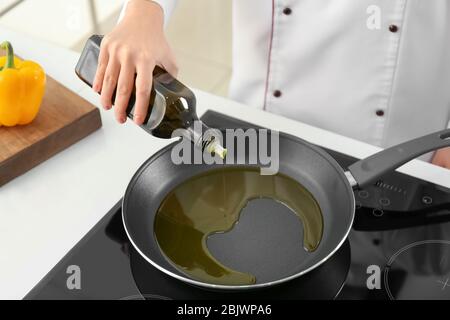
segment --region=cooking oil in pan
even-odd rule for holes
[[[250,200],[258,198],[269,198],[281,202],[292,210],[302,222],[304,230],[303,248],[310,253],[317,248],[322,238],[323,226],[323,218],[319,205],[310,192],[295,180],[283,174],[270,175],[261,175],[259,169],[248,167],[228,167],[223,169],[213,170],[202,175],[196,176],[179,185],[165,198],[158,210],[155,220],[155,235],[161,249],[166,256],[175,266],[193,279],[212,284],[233,285],[246,285],[255,283],[256,279],[253,275],[228,268],[213,257],[208,250],[206,243],[208,235],[215,233],[229,231],[239,219],[240,212]]]

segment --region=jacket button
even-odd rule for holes
[[[392,24],[392,25],[389,26],[389,31],[393,33],[394,33],[398,32],[398,28],[399,29],[397,25]]]
[[[276,90],[273,92],[273,96],[277,98],[281,97],[282,93],[280,90]]]
[[[287,7],[283,10],[283,14],[288,15],[290,15],[292,13],[292,9],[288,7]]]
[[[380,117],[384,116],[384,114],[385,114],[383,110],[377,110],[376,113],[376,115]]]

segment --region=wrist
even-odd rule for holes
[[[150,0],[130,0],[127,5],[126,11],[125,13],[125,17],[130,16],[134,17],[143,15],[151,17],[153,20],[157,20],[164,21],[164,14],[163,9],[157,2]]]

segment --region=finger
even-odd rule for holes
[[[438,155],[440,154],[435,154],[435,155],[432,160],[431,163],[437,166],[443,167],[444,166],[444,162],[442,158]]]
[[[141,125],[144,121],[146,117],[148,110],[152,85],[152,73],[155,65],[144,64],[139,66],[137,70],[136,85],[136,102],[134,114],[134,120],[136,124]]]
[[[100,50],[98,62],[98,64],[95,77],[93,83],[93,90],[98,93],[100,93],[102,89],[103,80],[105,75],[106,69],[108,64],[109,54],[105,47],[102,46]]]
[[[126,111],[133,88],[134,84],[135,73],[135,69],[133,65],[128,62],[123,64],[120,70],[120,74],[119,76],[114,108],[115,112],[116,120],[120,123],[125,123],[127,118]]]
[[[105,74],[102,85],[101,96],[101,102],[104,108],[108,110],[112,108],[112,96],[117,86],[117,83],[120,70],[120,65],[118,61],[110,58],[106,69]]]
[[[174,54],[170,47],[168,47],[166,51],[166,55],[165,56],[161,62],[163,68],[170,74],[174,77],[176,78],[178,74],[178,68]]]
[[[440,167],[444,167],[444,165],[442,161],[438,160],[435,160],[431,163],[433,164]]]

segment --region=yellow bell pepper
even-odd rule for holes
[[[14,56],[12,45],[8,42],[3,42],[0,47],[6,50],[6,56],[0,58],[0,125],[8,126],[23,125],[28,124],[34,120],[38,113],[45,92],[46,76],[44,71],[39,64],[31,61],[24,61]]]

